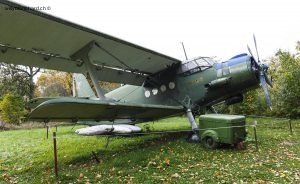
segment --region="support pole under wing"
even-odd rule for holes
[[[85,64],[89,75],[92,81],[97,93],[98,97],[103,100],[105,99],[104,91],[103,90],[100,86],[98,81],[93,70],[92,69],[91,63],[90,63],[89,59],[85,59],[88,61],[84,63],[87,63]]]
[[[89,55],[90,52],[93,47],[95,47],[95,43],[96,42],[92,41],[79,50],[74,54],[71,57],[71,58],[84,61],[83,62],[83,64],[86,68],[95,88],[97,95],[101,100],[105,100],[106,98],[103,90],[99,84],[98,80],[96,76],[96,72],[90,60]]]

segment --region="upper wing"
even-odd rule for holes
[[[2,52],[0,52],[0,62],[4,62],[38,67],[77,73],[86,73],[86,68],[78,58],[72,57],[75,53],[90,43],[94,43],[94,47],[89,54],[89,58],[95,70],[99,80],[137,85],[142,84],[147,75],[156,73],[165,69],[172,65],[181,62],[178,60],[167,56],[125,41],[82,26],[64,20],[44,13],[26,8],[18,4],[4,0],[0,0],[0,47]]]
[[[108,102],[97,100],[93,100],[76,98],[72,98],[64,97],[66,98],[61,98],[49,100],[41,104],[36,108],[32,111],[29,118],[35,120],[40,120],[45,121],[50,120],[61,121],[70,120],[74,121],[83,120],[101,121],[106,120],[112,121],[116,119],[125,119],[145,121],[149,121],[172,115],[178,114],[183,112],[183,106],[173,106],[155,105],[137,104],[133,104],[117,102]]]

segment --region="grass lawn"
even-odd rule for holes
[[[249,183],[300,183],[300,120],[292,121],[294,134],[290,135],[287,122],[281,120],[258,118],[258,125],[257,130],[259,145],[259,151],[256,150],[253,140],[253,129],[248,126],[248,145],[246,150],[241,151],[230,148],[222,148],[214,150],[205,149],[201,144],[186,143],[187,133],[172,133],[160,135],[152,135],[128,137],[118,137],[110,138],[108,147],[106,149],[107,137],[99,136],[79,136],[74,133],[75,129],[83,127],[83,126],[64,126],[58,128],[57,135],[59,174],[57,179],[54,174],[53,149],[52,132],[46,140],[46,129],[14,130],[0,132],[0,183],[121,183]],[[153,123],[138,125],[146,129],[155,131],[181,129],[190,129],[186,118],[172,118]],[[248,118],[246,123],[252,123],[255,118]],[[99,164],[95,158],[93,152],[98,156]],[[55,127],[49,130],[54,131]]]

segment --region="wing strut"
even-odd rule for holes
[[[103,90],[99,84],[98,80],[95,74],[96,74],[97,70],[96,72],[95,68],[90,59],[89,56],[90,51],[96,46],[94,41],[91,41],[86,45],[71,56],[72,59],[81,60],[82,62],[85,66],[92,81],[97,93],[97,95],[100,99],[101,100],[106,100],[106,98]]]

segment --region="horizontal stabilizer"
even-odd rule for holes
[[[52,99],[57,99],[54,97],[38,97],[40,98],[36,98],[29,100],[26,104],[26,108],[31,109],[33,109],[40,105],[40,104],[44,102]]]

